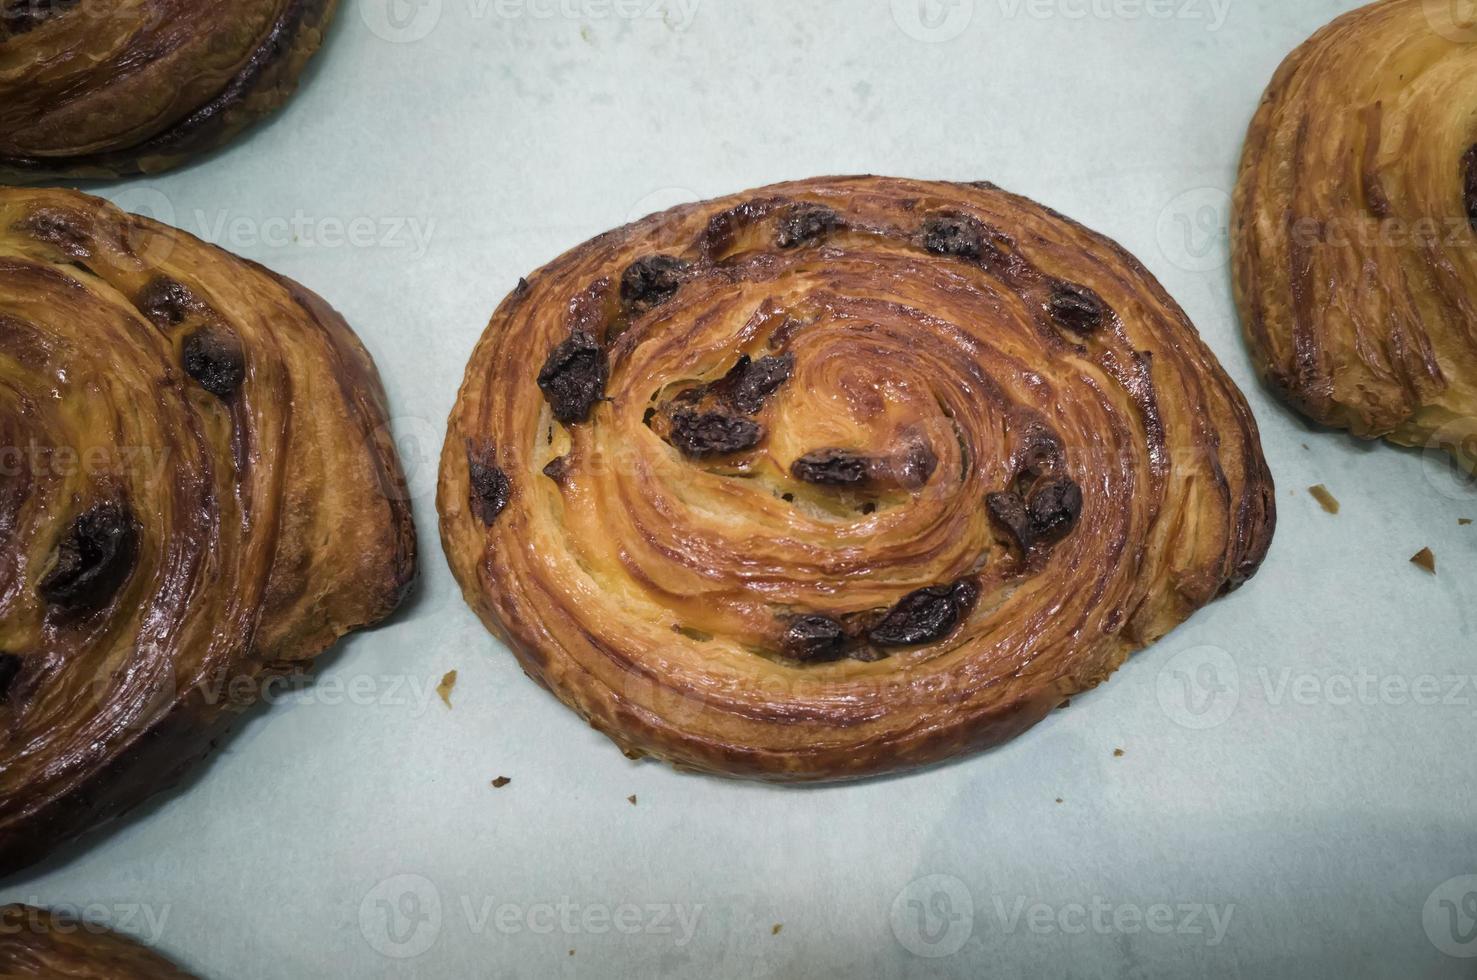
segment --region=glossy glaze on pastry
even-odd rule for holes
[[[784,184],[665,212],[588,241],[531,275],[499,307],[472,356],[446,439],[439,492],[443,544],[468,601],[536,679],[631,754],[650,754],[692,770],[783,780],[852,778],[928,764],[1014,736],[1257,569],[1274,530],[1273,491],[1249,408],[1176,304],[1139,263],[1112,242],[1037,204],[990,186],[850,176]]]
[[[300,669],[342,634],[385,617],[403,597],[414,575],[415,542],[404,482],[388,433],[383,393],[371,358],[342,319],[322,300],[295,283],[182,233],[72,191],[0,189],[0,641],[0,873],[38,860],[58,842],[123,811],[174,780],[207,751],[239,709],[256,702],[270,677]]]
[[[1445,448],[1467,467],[1477,469],[1477,121],[1477,33],[1452,18],[1456,5],[1409,0],[1385,0],[1346,14],[1320,30],[1282,63],[1263,97],[1247,138],[1234,202],[1233,249],[1236,295],[1246,336],[1260,371],[1296,408],[1320,423],[1410,446]]]
[[[184,980],[191,980],[191,975],[182,971],[168,960],[128,937],[93,923],[32,906],[15,904],[0,908],[0,980],[22,980],[27,977],[42,980]]]
[[[0,183],[28,183],[60,177],[108,177],[141,172],[157,173],[225,142],[288,99],[308,61],[321,44],[337,0],[0,0]]]

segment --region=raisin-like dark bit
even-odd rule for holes
[[[85,612],[101,608],[113,597],[132,572],[137,559],[139,527],[127,503],[106,502],[95,505],[77,517],[59,544],[53,569],[38,583],[38,592],[47,603],[69,612]]]
[[[18,655],[6,652],[0,652],[0,702],[4,701],[8,695],[10,686],[19,674],[25,661]]]
[[[736,411],[746,415],[756,414],[772,394],[789,379],[794,367],[794,354],[762,357],[754,362],[747,355],[742,355],[731,370],[713,386],[713,392]]]
[[[84,218],[72,212],[54,208],[42,208],[33,212],[19,223],[17,227],[40,241],[51,245],[73,259],[86,259],[92,254],[92,240]]]
[[[985,229],[978,220],[962,215],[936,215],[927,219],[923,226],[923,245],[931,253],[971,259],[981,258]]]
[[[1087,286],[1059,280],[1052,285],[1049,298],[1046,304],[1047,311],[1057,323],[1077,334],[1088,335],[1102,327],[1108,315],[1108,307],[1097,293]]]
[[[1477,230],[1477,144],[1468,149],[1463,158],[1462,164],[1463,170],[1463,192],[1465,208],[1472,229]]]
[[[1010,491],[990,493],[986,497],[987,510],[996,523],[1007,533],[1022,552],[1028,551],[1034,542],[1031,519],[1025,502],[1017,493]]]
[[[622,304],[629,313],[643,313],[667,301],[680,287],[690,264],[676,257],[664,255],[653,255],[640,258],[627,267],[621,278],[620,293]]]
[[[185,372],[210,393],[221,399],[228,399],[245,381],[246,367],[244,351],[234,333],[223,327],[208,325],[191,332],[183,341],[181,356]]]
[[[914,646],[936,641],[951,633],[979,598],[979,586],[971,580],[962,580],[952,584],[921,589],[904,596],[882,620],[867,634],[872,643],[881,646]]]
[[[840,216],[832,209],[823,205],[803,203],[790,206],[778,220],[777,245],[783,249],[793,248],[813,242],[827,235],[840,225]]]
[[[151,280],[140,293],[136,301],[139,309],[148,319],[161,329],[179,325],[191,314],[202,309],[204,305],[186,285],[166,276],[158,276]]]
[[[608,374],[607,358],[594,336],[584,331],[575,331],[550,352],[537,378],[537,383],[557,420],[565,425],[586,422],[594,407],[603,397]]]
[[[1080,516],[1083,500],[1080,487],[1068,477],[1050,477],[1040,480],[1032,489],[1026,504],[1030,520],[1031,533],[1035,540],[1052,542],[1061,539],[1074,528]]]
[[[804,662],[818,662],[837,659],[844,653],[848,640],[845,630],[841,623],[831,617],[819,614],[807,614],[795,618],[786,629],[783,640],[783,648],[786,656]]]
[[[870,482],[872,460],[868,457],[840,449],[823,449],[808,453],[792,462],[790,472],[795,479],[809,483],[827,486],[860,487]]]
[[[13,36],[29,32],[51,18],[76,6],[81,0],[4,0],[0,5],[0,37]]]
[[[486,446],[478,452],[469,447],[468,454],[469,480],[469,502],[473,515],[488,527],[506,507],[512,495],[511,481],[495,461],[496,453],[494,447]]]
[[[734,453],[753,448],[763,439],[764,427],[748,419],[716,412],[699,413],[689,410],[680,410],[671,416],[670,441],[683,454],[692,458],[703,458]]]
[[[894,475],[899,485],[908,490],[915,490],[927,484],[937,467],[938,459],[931,446],[924,442],[918,442],[911,445],[894,463]]]
[[[558,456],[549,461],[542,469],[542,473],[558,484],[562,485],[569,471],[570,465],[569,456]]]

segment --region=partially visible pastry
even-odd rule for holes
[[[191,976],[166,959],[130,938],[108,929],[45,909],[16,904],[0,908],[0,980],[62,980],[191,980]]]
[[[533,677],[630,754],[657,756],[685,769],[778,780],[836,780],[919,767],[1013,737],[1257,570],[1274,532],[1274,493],[1249,407],[1180,309],[1132,255],[1053,211],[992,186],[853,176],[783,184],[664,212],[588,241],[528,277],[500,306],[472,355],[446,438],[438,499],[445,550],[469,602]]]
[[[56,844],[131,807],[176,779],[208,752],[239,710],[259,699],[274,676],[299,670],[342,635],[385,618],[403,598],[415,573],[415,539],[404,481],[388,431],[384,395],[371,357],[343,320],[323,300],[291,281],[190,236],[75,191],[0,189],[0,875],[39,860]]]
[[[0,183],[28,183],[63,177],[105,177],[162,171],[225,142],[287,100],[306,64],[321,44],[337,0],[0,0]]]
[[[1260,372],[1300,411],[1323,424],[1409,446],[1446,448],[1466,467],[1477,469],[1477,127],[1477,45],[1452,23],[1448,5],[1415,0],[1383,0],[1339,17],[1288,56],[1274,76],[1251,123],[1235,193],[1233,239],[1235,286],[1243,327]]]

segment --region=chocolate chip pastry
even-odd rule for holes
[[[387,429],[384,396],[371,358],[345,323],[324,301],[291,281],[182,233],[74,191],[0,189],[0,663],[0,874],[32,863],[55,844],[132,806],[172,781],[206,753],[239,710],[257,700],[269,678],[301,669],[342,634],[386,617],[404,596],[415,572],[415,539],[403,479]]]
[[[1453,17],[1457,5],[1409,0],[1385,0],[1346,14],[1320,30],[1282,63],[1263,97],[1247,137],[1234,201],[1233,250],[1236,296],[1245,333],[1260,371],[1292,405],[1319,423],[1409,446],[1446,448],[1463,465],[1477,471],[1477,130],[1477,32]]]
[[[0,908],[0,978],[67,978],[77,980],[190,980],[190,975],[177,968],[173,963],[122,934],[48,910],[17,904]]]
[[[61,177],[103,177],[163,171],[224,142],[289,99],[307,62],[320,45],[335,8],[335,0],[0,0],[0,183],[22,183]]]
[[[1249,408],[1176,304],[1142,266],[1115,244],[1045,208],[991,186],[851,176],[784,184],[657,214],[578,246],[520,283],[498,309],[472,356],[446,439],[439,491],[444,547],[469,602],[533,677],[632,755],[651,754],[686,769],[780,780],[853,778],[928,764],[1012,737],[1258,569],[1274,529],[1273,489]]]

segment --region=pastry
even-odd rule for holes
[[[1477,45],[1452,20],[1446,5],[1414,0],[1383,0],[1339,17],[1292,53],[1274,75],[1251,124],[1235,193],[1233,229],[1234,280],[1243,327],[1259,371],[1293,406],[1319,423],[1409,446],[1447,448],[1465,467],[1477,469],[1477,124],[1469,109],[1477,95]]]
[[[190,980],[190,976],[166,959],[125,936],[91,923],[43,909],[17,904],[0,908],[0,980],[27,978],[68,978],[82,980]]]
[[[137,173],[157,173],[223,143],[288,100],[307,62],[321,44],[337,0],[130,0],[0,0],[0,183],[27,183],[62,177],[108,177]]]
[[[302,669],[343,633],[381,620],[397,606],[414,576],[415,540],[404,482],[386,426],[384,396],[371,358],[345,323],[324,301],[291,281],[182,233],[75,191],[0,189],[0,643],[0,874],[34,862],[60,841],[125,810],[182,775],[275,675]]]
[[[534,678],[632,755],[653,755],[690,770],[781,780],[854,778],[928,764],[1014,736],[1257,569],[1274,529],[1273,490],[1249,407],[1176,304],[1140,264],[1118,246],[1046,208],[991,186],[851,176],[788,183],[656,214],[580,245],[522,281],[498,309],[472,355],[444,444],[438,498],[444,547],[467,600]]]

